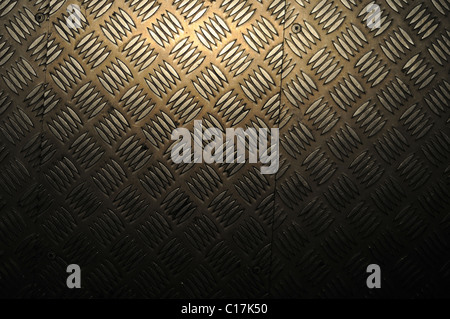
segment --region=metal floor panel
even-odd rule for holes
[[[446,0],[422,1],[400,0],[376,1],[382,10],[379,28],[369,28],[365,9],[373,1],[351,0],[293,0],[185,0],[157,1],[145,0],[0,1],[0,241],[0,297],[234,298],[445,297],[450,281],[450,227],[449,164],[450,148],[449,113],[450,3]],[[261,175],[260,164],[175,164],[171,159],[173,129],[183,127],[193,131],[196,119],[208,128],[280,128],[280,165],[277,174]],[[68,289],[66,266],[77,263],[82,269],[82,289]],[[378,264],[382,271],[382,289],[367,289],[367,265]],[[81,28],[67,28],[68,5],[77,4],[82,12]]]

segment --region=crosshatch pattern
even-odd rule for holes
[[[14,297],[69,297],[170,298],[417,297],[444,296],[450,283],[450,221],[449,178],[450,38],[448,1],[380,0],[381,16],[379,28],[369,28],[366,7],[375,2],[362,0],[210,0],[110,0],[48,1],[0,0],[0,295]],[[259,164],[174,164],[170,159],[172,130],[183,126],[191,130],[196,119],[206,127],[232,128],[280,128],[280,166],[276,175],[261,175]],[[66,266],[75,263],[82,268],[82,290],[66,288]],[[382,268],[382,289],[368,290],[366,266],[375,263]],[[72,2],[81,8],[81,28],[67,28],[68,7]]]

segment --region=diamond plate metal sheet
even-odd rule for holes
[[[381,9],[380,28],[369,29],[367,7],[374,1],[187,0],[155,1],[149,0],[11,1],[0,1],[0,193],[0,295],[4,297],[228,298],[363,297],[428,297],[445,295],[450,281],[449,137],[450,65],[449,1],[444,0],[422,1],[396,0],[376,1]],[[170,159],[172,130],[183,127],[193,130],[196,119],[206,127],[231,128],[280,128],[280,167],[275,175],[261,175],[259,164],[176,164]],[[366,266],[377,263],[382,268],[382,290],[366,288]],[[82,289],[66,288],[66,266],[75,263],[82,268]],[[81,7],[81,28],[69,28],[66,21],[71,3]]]

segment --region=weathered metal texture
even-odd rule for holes
[[[339,1],[177,0],[162,2],[146,0],[75,1],[83,10],[82,28],[75,30],[66,27],[68,1],[36,1],[0,1],[0,129],[1,133],[0,282],[1,296],[63,297],[340,297],[443,296],[450,280],[449,150],[450,53],[449,4],[446,0],[424,1],[388,0],[378,2],[382,10],[381,28],[372,30],[367,25],[365,8],[371,1],[343,0]],[[193,120],[202,120],[205,127],[280,127],[280,169],[276,175],[262,175],[256,164],[174,164],[170,158],[172,130],[179,127],[193,128]],[[76,263],[82,268],[82,290],[66,288],[66,265]],[[368,290],[366,266],[379,263],[382,270],[382,289]],[[48,20],[36,22],[35,14],[43,13]]]

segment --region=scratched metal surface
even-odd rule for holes
[[[445,296],[450,283],[450,246],[449,151],[450,55],[449,2],[445,0],[422,1],[400,0],[377,1],[382,9],[381,29],[369,30],[364,9],[371,1],[191,0],[154,1],[148,0],[79,0],[83,15],[82,28],[75,31],[64,26],[69,1],[1,0],[0,9],[0,296],[5,297],[233,298],[294,297],[420,297]],[[280,127],[280,169],[276,175],[260,175],[258,164],[174,164],[170,158],[170,132],[177,127],[192,128],[194,119],[209,127]],[[366,266],[375,262],[382,268],[382,289],[369,290],[366,286]],[[69,290],[66,286],[66,265],[78,263],[82,270],[82,289]],[[45,21],[35,21],[38,13],[44,14]]]

